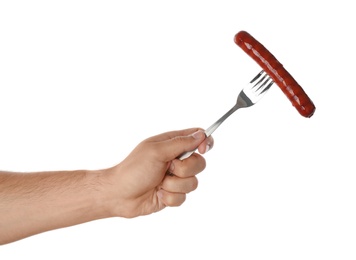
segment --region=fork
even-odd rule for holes
[[[264,95],[267,91],[273,84],[274,82],[263,69],[243,88],[239,94],[235,105],[225,114],[207,129],[205,132],[206,137],[209,137],[226,119],[236,111],[241,108],[250,107],[257,103]],[[182,160],[187,158],[194,153],[196,149],[195,150],[183,153],[177,158]]]

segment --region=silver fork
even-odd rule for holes
[[[236,103],[231,109],[218,120],[208,128],[205,132],[206,137],[209,137],[226,119],[236,111],[241,108],[249,107],[255,104],[262,98],[269,88],[273,85],[273,81],[263,69],[262,71],[255,76],[241,91],[238,96]],[[195,150],[186,152],[179,156],[178,158],[181,160],[185,159],[195,152]]]

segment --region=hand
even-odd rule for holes
[[[129,218],[148,214],[159,211],[167,206],[180,206],[185,200],[186,194],[196,189],[198,183],[196,175],[205,169],[206,165],[205,160],[201,155],[194,153],[188,158],[183,160],[175,159],[182,153],[198,148],[199,153],[203,154],[213,147],[213,137],[206,138],[204,131],[200,129],[195,128],[179,131],[168,132],[147,139],[142,142],[119,164],[112,168],[108,169],[105,175],[109,177],[110,189],[107,190],[109,195],[108,200],[111,206],[113,215]]]
[[[114,167],[101,170],[83,170],[21,173],[0,171],[0,245],[9,243],[36,234],[47,231],[70,226],[94,220],[116,216],[127,217],[134,217],[149,214],[160,210],[167,206],[179,206],[184,202],[186,194],[194,190],[197,186],[197,180],[195,176],[205,168],[205,159],[200,155],[195,153],[185,160],[176,159],[181,153],[196,149],[203,154],[214,145],[212,137],[206,138],[204,132],[198,128],[166,133],[149,138],[142,142],[120,163]]]

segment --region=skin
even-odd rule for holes
[[[132,218],[157,212],[168,206],[179,206],[186,200],[186,194],[196,189],[198,184],[196,175],[205,169],[206,165],[205,159],[200,155],[206,153],[213,145],[212,137],[206,138],[204,132],[197,128],[183,130],[164,133],[144,140],[120,163],[107,169],[95,170],[57,171],[24,173],[0,172],[0,244],[7,244],[40,233],[104,218],[117,217]],[[193,150],[197,147],[199,152],[193,154],[188,158],[183,160],[175,159],[184,152]]]

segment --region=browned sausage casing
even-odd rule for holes
[[[245,31],[240,31],[235,35],[234,40],[236,44],[240,47],[261,66],[263,70],[267,73],[280,88],[283,92],[288,98],[301,115],[305,117],[310,117],[314,114],[315,108],[314,104],[308,96],[303,89],[283,66],[264,46],[248,33]]]

